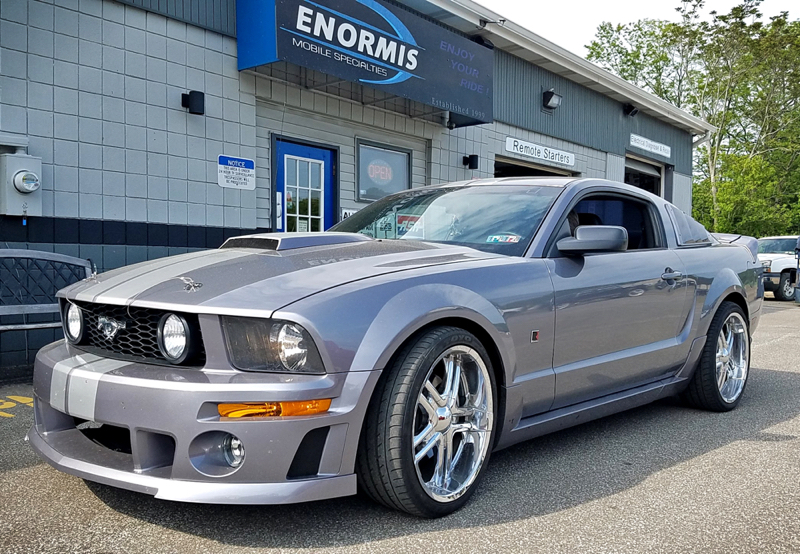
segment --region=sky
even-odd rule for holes
[[[679,0],[556,0],[551,4],[545,2],[518,0],[475,0],[493,11],[570,51],[584,58],[587,53],[585,46],[591,42],[600,23],[607,21],[614,23],[628,23],[646,18],[678,21],[679,17],[675,9],[680,4]],[[782,11],[788,11],[791,18],[796,18],[800,10],[792,7],[797,0],[765,0],[760,7],[764,21]],[[706,0],[704,14],[716,9],[717,13],[728,13],[733,6],[742,3],[735,0]]]

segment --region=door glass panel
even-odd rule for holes
[[[298,171],[298,186],[303,187],[308,187],[309,169],[309,162],[305,160],[299,160],[298,163],[299,166]]]
[[[324,185],[325,163],[319,160],[289,156],[285,156],[285,179],[284,184],[285,196],[285,203],[286,231],[291,232],[322,231],[325,227],[324,215],[325,211],[325,194]]]
[[[286,186],[297,186],[297,160],[293,158],[289,158],[287,157],[285,161],[286,167],[286,179],[285,177]]]
[[[299,214],[304,215],[310,215],[309,196],[309,189],[300,188],[299,191],[298,201],[299,209]]]
[[[321,191],[313,190],[311,192],[311,207],[310,216],[321,217]]]
[[[313,189],[321,189],[322,185],[321,170],[321,163],[312,163],[310,168],[311,170],[311,180],[310,187]]]

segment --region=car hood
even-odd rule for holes
[[[75,301],[137,306],[197,313],[222,313],[266,318],[274,311],[305,297],[339,285],[376,276],[429,266],[467,262],[501,256],[461,246],[399,240],[333,240],[323,232],[327,244],[302,246],[275,250],[232,246],[153,260],[107,272],[81,281],[60,291],[58,295]]]
[[[773,261],[781,259],[794,259],[794,254],[776,253],[759,253],[758,258],[759,262],[769,261]]]

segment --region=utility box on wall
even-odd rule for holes
[[[19,153],[0,154],[0,214],[5,215],[32,216],[42,216],[41,167],[41,158]]]

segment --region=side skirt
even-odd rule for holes
[[[638,407],[681,392],[687,383],[688,378],[676,376],[614,394],[522,419],[515,428],[502,436],[495,449],[499,450],[524,441],[630,409]]]

